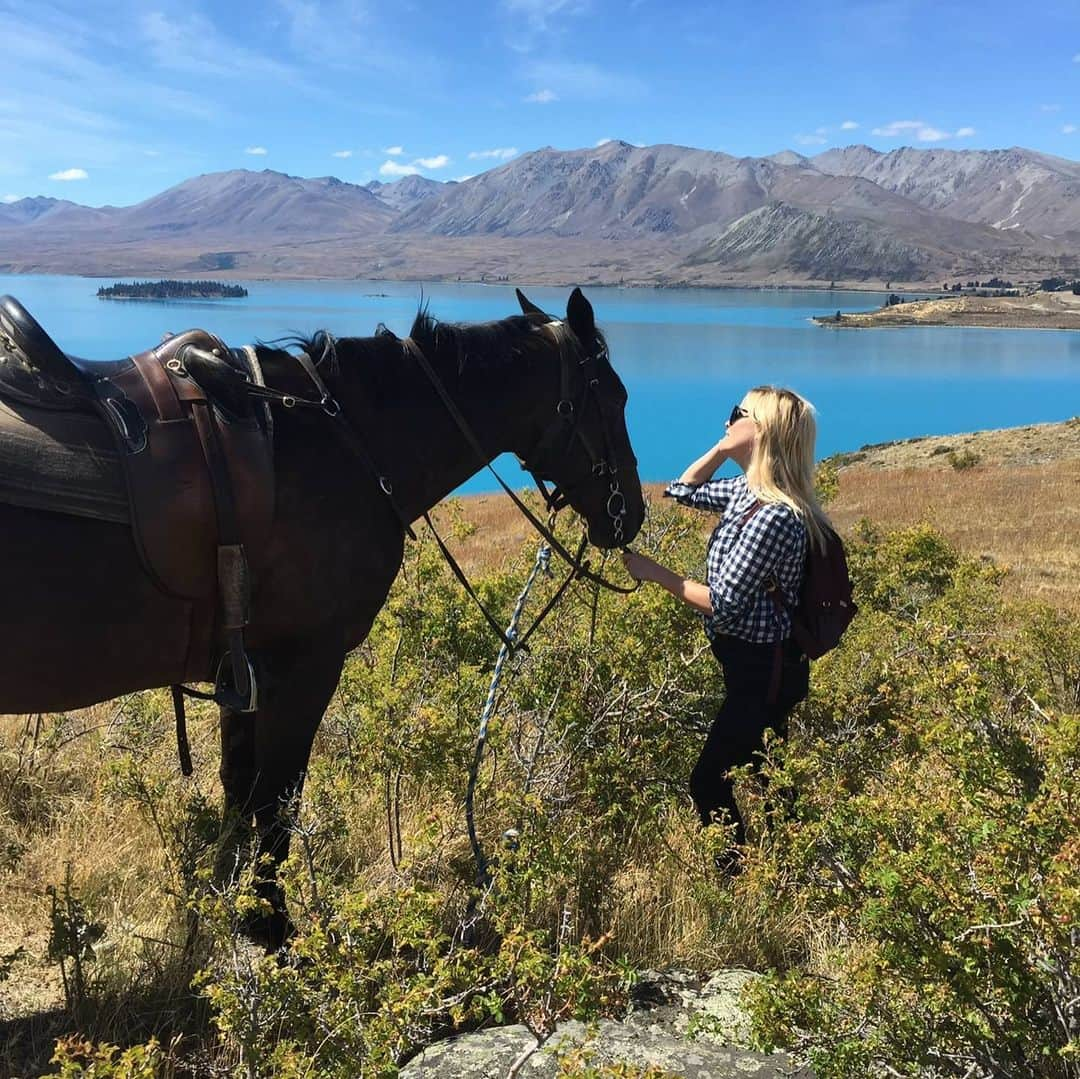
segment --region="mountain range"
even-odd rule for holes
[[[996,275],[1022,280],[1076,271],[1080,264],[1080,164],[1021,148],[981,151],[901,148],[884,154],[864,145],[834,149],[809,157],[788,151],[757,159],[670,145],[639,147],[615,140],[594,148],[565,151],[542,148],[463,181],[441,182],[417,175],[360,186],[331,177],[305,179],[267,170],[211,173],[190,179],[134,206],[94,208],[42,196],[0,205],[0,271],[93,274],[204,273],[209,270],[248,276],[493,279],[635,284],[916,283]]]

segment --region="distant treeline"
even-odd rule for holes
[[[175,299],[242,298],[248,296],[248,292],[244,287],[207,280],[162,280],[154,282],[136,282],[128,283],[118,282],[111,286],[98,288],[97,297],[105,299],[117,298],[130,299]]]

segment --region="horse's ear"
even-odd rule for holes
[[[516,288],[515,293],[523,314],[527,315],[532,314],[547,315],[544,311],[531,302],[523,293],[521,290]]]
[[[575,287],[569,298],[567,308],[567,320],[571,329],[582,343],[591,347],[596,338],[596,329],[593,308],[579,288]]]

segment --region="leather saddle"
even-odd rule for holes
[[[0,397],[31,409],[82,411],[97,414],[109,428],[123,467],[131,528],[146,571],[165,594],[199,605],[219,603],[219,621],[241,675],[237,649],[243,654],[242,629],[248,620],[249,571],[263,561],[273,519],[275,491],[271,429],[266,405],[250,400],[243,388],[262,380],[253,349],[229,349],[218,337],[197,328],[165,339],[159,346],[120,360],[90,361],[66,354],[15,298],[0,296]],[[205,680],[206,671],[189,670],[184,677]]]

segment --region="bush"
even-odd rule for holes
[[[965,470],[974,466],[982,459],[977,452],[968,449],[960,450],[949,450],[947,454],[947,458],[951,466],[957,470]]]
[[[76,992],[79,1039],[57,1048],[62,1074],[139,1075],[181,1028],[192,1074],[308,1076],[390,1075],[429,1041],[486,1024],[521,1021],[542,1038],[558,1020],[620,1014],[634,969],[681,964],[708,970],[731,963],[774,971],[752,1000],[760,1045],[788,1047],[813,1061],[821,1078],[878,1074],[1076,1077],[1080,852],[1075,826],[1080,808],[1080,632],[1071,618],[1040,606],[1013,607],[1002,599],[1002,571],[962,555],[928,525],[888,532],[863,521],[847,538],[859,614],[840,647],[815,665],[810,698],[793,717],[788,741],[769,741],[759,779],[744,774],[739,790],[750,835],[743,874],[731,882],[715,875],[712,856],[727,840],[721,828],[698,833],[686,781],[723,690],[696,616],[655,587],[617,597],[575,584],[524,653],[506,663],[476,787],[476,829],[491,871],[479,878],[460,809],[498,646],[429,541],[410,546],[400,578],[365,644],[353,654],[320,732],[283,877],[298,930],[286,956],[268,960],[241,941],[238,927],[258,903],[250,864],[227,881],[214,878],[211,839],[221,821],[211,806],[213,717],[192,709],[195,781],[177,781],[165,697],[151,694],[128,699],[82,769],[22,748],[0,754],[5,829],[30,851],[93,796],[108,801],[109,827],[144,836],[145,864],[78,866],[56,899],[55,952]],[[700,578],[707,522],[668,503],[655,504],[638,544],[667,564]],[[532,565],[532,551],[477,577],[483,599],[505,620]],[[119,978],[142,985],[168,1001],[169,1020],[147,1021],[139,994],[119,995]],[[540,610],[559,582],[542,577],[526,613]],[[151,965],[143,935],[176,959]],[[818,474],[823,498],[835,489],[835,469]],[[200,1001],[183,1003],[194,968]],[[15,959],[0,956],[0,979]]]
[[[772,754],[764,774],[771,785],[796,792],[792,816],[774,823],[769,844],[751,870],[774,884],[775,903],[804,912],[809,926],[802,965],[769,979],[755,991],[753,1006],[759,1045],[794,1047],[811,1060],[822,1078],[893,1074],[1061,1077],[1080,1075],[1080,955],[1075,930],[1080,921],[1080,849],[1075,829],[1080,805],[1080,717],[1076,716],[1080,637],[1073,623],[1044,608],[1010,611],[1001,601],[992,571],[960,556],[926,528],[885,535],[864,527],[852,550],[865,610],[842,650],[819,665],[799,733]]]

